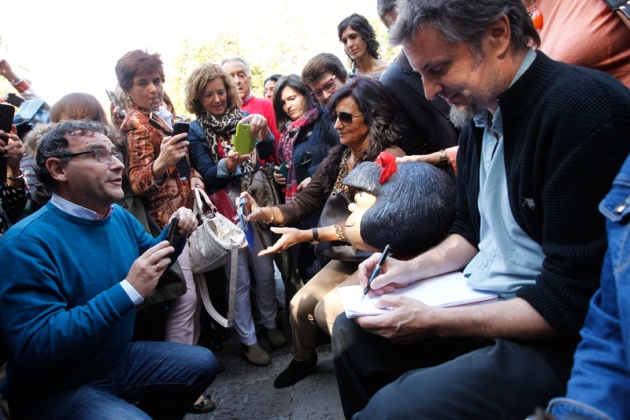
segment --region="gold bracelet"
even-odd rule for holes
[[[335,232],[340,242],[348,243],[344,235],[340,222],[338,222],[334,224],[334,226]]]
[[[269,221],[268,224],[273,224],[275,219],[275,215],[274,211],[272,207],[270,207],[271,212],[271,216]]]

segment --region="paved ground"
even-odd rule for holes
[[[224,348],[214,354],[222,365],[226,368],[208,388],[217,407],[213,412],[205,414],[188,414],[185,420],[233,419],[280,420],[287,419],[300,420],[321,419],[332,420],[343,419],[343,415],[336,382],[330,344],[318,345],[318,372],[288,388],[278,389],[273,388],[273,380],[290,362],[292,348],[289,325],[285,317],[282,330],[289,342],[284,348],[272,350],[266,338],[260,339],[260,345],[269,352],[273,363],[267,367],[256,367],[246,362],[241,356],[240,346],[236,333],[232,333],[230,339],[224,343]],[[281,281],[278,285],[278,297],[280,302],[284,302]]]

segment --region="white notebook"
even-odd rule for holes
[[[404,288],[399,289],[388,295],[403,295],[420,301],[430,306],[441,307],[449,307],[485,303],[498,300],[500,296],[495,293],[477,290],[466,285],[467,278],[460,272],[453,272],[416,282]],[[375,306],[380,297],[371,298],[367,296],[362,300],[363,290],[360,285],[339,287],[338,292],[342,301],[347,318],[386,313],[388,309],[380,309]]]

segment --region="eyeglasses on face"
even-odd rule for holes
[[[340,122],[346,124],[351,124],[354,118],[358,118],[363,116],[362,114],[358,115],[355,116],[347,112],[342,112],[336,113],[338,112],[334,111],[330,114],[332,122],[336,122],[338,118]]]
[[[123,162],[123,157],[122,153],[109,151],[105,149],[96,149],[70,154],[64,154],[57,157],[67,159],[82,155],[93,154],[98,162],[102,164],[110,164],[112,160],[112,156],[117,158],[119,161]]]
[[[325,92],[331,93],[336,89],[336,85],[335,81],[336,75],[333,75],[322,87],[322,89],[318,90],[312,92],[312,95],[319,100],[322,99],[324,90]]]

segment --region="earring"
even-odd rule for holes
[[[538,10],[537,5],[538,1],[535,1],[533,5],[528,7],[527,8],[528,13],[533,23],[536,30],[538,30],[542,29],[543,25],[543,16],[539,9]]]

